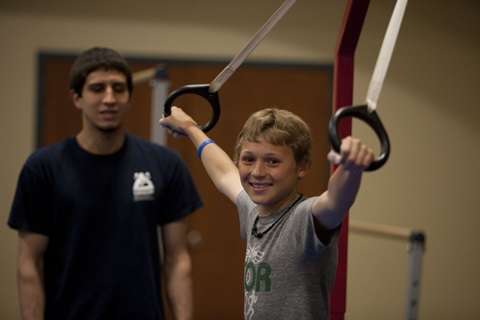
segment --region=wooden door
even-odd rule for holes
[[[312,168],[301,184],[301,190],[308,196],[316,195],[325,190],[329,175],[329,165],[326,158],[329,147],[327,137],[327,125],[331,110],[332,78],[332,68],[323,66],[247,64],[240,67],[219,92],[221,111],[220,121],[208,134],[231,155],[236,137],[250,113],[265,107],[285,108],[301,116],[311,127],[314,138],[313,152],[314,158]],[[245,244],[240,238],[236,207],[215,189],[205,172],[189,139],[185,138],[176,139],[169,136],[166,145],[177,150],[185,161],[206,205],[189,218],[190,236],[197,241],[191,248],[193,264],[195,319],[201,320],[206,319],[243,319],[243,272]],[[39,83],[38,146],[48,145],[78,132],[81,126],[80,115],[71,102],[68,92],[68,76],[73,57],[62,57],[48,54],[39,56]],[[183,85],[209,83],[226,64],[216,63],[173,61],[149,61],[129,59],[133,71],[139,71],[165,62],[169,78],[171,91]],[[127,131],[147,139],[150,133],[151,88],[145,83],[134,88],[131,107],[125,125]],[[190,95],[180,97],[174,104],[182,107],[200,123],[205,123],[210,117],[210,108],[202,98]]]

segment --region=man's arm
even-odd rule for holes
[[[313,215],[323,228],[328,230],[332,230],[340,225],[349,209],[353,204],[359,189],[363,172],[373,161],[373,152],[357,139],[350,137],[346,137],[342,142],[340,154],[341,160],[340,165],[335,172],[330,178],[328,188],[314,203],[312,207]]]
[[[43,256],[48,244],[48,237],[43,235],[21,230],[19,232],[19,241],[17,263],[17,277],[21,314],[22,320],[33,320],[44,319],[45,296],[44,291],[44,278],[43,274],[44,266]]]
[[[191,258],[188,250],[186,241],[187,231],[187,225],[185,220],[179,220],[167,224],[162,227],[162,236],[164,251],[164,267],[166,284],[167,298],[175,320],[182,320],[193,319],[193,298],[192,267]]]
[[[209,143],[203,149],[201,155],[202,162],[208,174],[218,190],[226,196],[235,204],[237,196],[243,188],[240,179],[238,169],[231,159],[219,146],[214,143]],[[200,129],[195,121],[178,107],[172,107],[171,112],[171,116],[160,120],[161,125],[168,128],[173,135],[183,134],[187,135],[193,142],[197,150],[203,142],[210,138]]]

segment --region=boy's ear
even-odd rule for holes
[[[299,165],[297,173],[297,175],[299,178],[303,178],[308,172],[310,168],[310,163],[309,163],[305,161],[303,163]]]

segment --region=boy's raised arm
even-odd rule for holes
[[[235,205],[238,194],[243,188],[240,179],[238,169],[229,156],[215,143],[204,143],[211,139],[201,130],[196,122],[180,108],[176,107],[172,107],[170,116],[160,119],[160,124],[168,129],[168,131],[176,137],[180,135],[186,135],[191,139],[199,153],[199,155],[206,170],[211,179],[219,191],[229,198]]]
[[[339,226],[342,222],[346,214],[354,202],[359,189],[363,172],[373,161],[373,152],[359,140],[351,137],[348,137],[342,140],[340,159],[340,165],[335,172],[330,178],[328,188],[314,203],[312,207],[312,211],[315,218],[325,229],[331,230]]]

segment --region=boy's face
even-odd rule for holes
[[[73,92],[73,100],[76,107],[82,111],[83,115],[83,122],[84,126],[106,132],[115,130],[121,127],[121,124],[129,105],[130,98],[125,75],[119,71],[113,70],[100,70],[90,73],[87,77],[82,92],[82,97]]]
[[[238,165],[241,181],[244,188],[250,197],[259,207],[259,213],[262,215],[268,215],[283,207],[297,195],[297,187],[299,179],[305,175],[308,169],[308,165],[298,166],[295,160],[293,152],[291,148],[285,145],[274,145],[261,139],[258,143],[244,140],[240,153]]]

